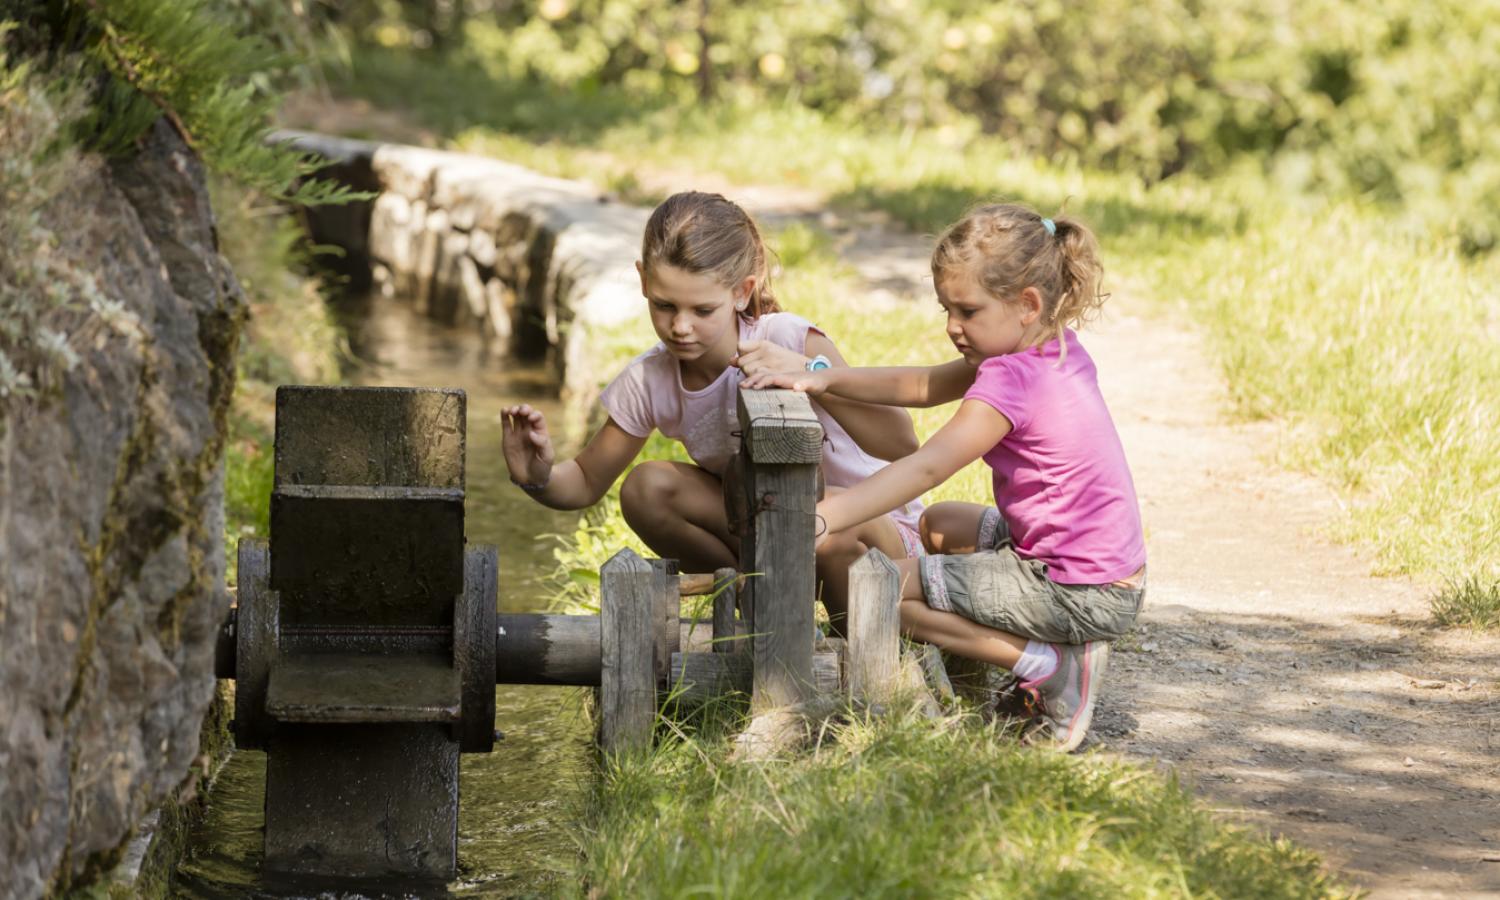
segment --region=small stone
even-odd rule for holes
[[[1409,767],[1416,765],[1416,761],[1412,757],[1408,756],[1404,758],[1403,763],[1404,766]]]

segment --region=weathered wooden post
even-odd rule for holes
[[[627,547],[616,554],[601,567],[601,613],[599,618],[601,653],[601,716],[600,743],[607,752],[650,746],[656,710],[656,673],[653,659],[657,633],[653,566]]]
[[[753,656],[752,709],[757,711],[798,703],[813,692],[813,647],[817,474],[821,455],[823,430],[805,394],[783,390],[741,390],[738,397],[738,415],[742,438],[741,460],[748,527],[741,536],[741,569],[747,576],[744,588],[752,611],[751,650]]]
[[[654,635],[652,646],[652,661],[653,671],[659,683],[665,681],[670,671],[672,654],[681,651],[681,591],[677,559],[651,559],[652,577],[651,600]]]
[[[872,548],[850,567],[846,659],[850,694],[855,701],[870,704],[883,703],[889,700],[897,686],[900,667],[899,624],[900,588],[898,567],[879,550]]]
[[[712,621],[713,653],[728,653],[742,648],[737,647],[735,617],[738,572],[733,568],[720,568],[714,572],[714,591]]]

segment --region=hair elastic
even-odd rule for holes
[[[1052,219],[1048,218],[1042,218],[1041,223],[1048,232],[1050,235],[1056,236],[1056,226]]]

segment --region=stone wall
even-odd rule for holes
[[[590,350],[601,331],[641,314],[641,296],[634,264],[649,211],[604,200],[585,184],[545,176],[496,159],[399,145],[357,141],[299,132],[279,132],[276,138],[331,159],[334,165],[320,174],[378,194],[374,200],[361,205],[306,211],[316,241],[337,245],[347,251],[341,266],[357,287],[367,279],[374,287],[408,297],[428,314],[451,324],[471,323],[525,358],[545,357],[553,364],[575,409],[588,405],[599,379]]]
[[[162,120],[134,156],[82,166],[70,188],[41,214],[65,240],[53,252],[94,275],[103,291],[138,316],[140,334],[98,333],[56,391],[0,406],[0,699],[0,897],[33,897],[86,883],[114,865],[138,820],[183,785],[199,755],[199,730],[214,690],[214,633],[228,606],[223,587],[222,447],[245,299],[220,254],[201,166],[176,132]]]

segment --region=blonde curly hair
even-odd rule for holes
[[[979,285],[996,298],[1010,303],[1027,287],[1035,287],[1043,299],[1042,321],[1051,337],[1061,338],[1065,328],[1081,326],[1096,318],[1109,295],[1099,291],[1103,270],[1094,233],[1079,220],[1064,215],[1047,221],[1035,211],[1021,204],[986,204],[973,209],[941,234],[930,260],[935,283],[961,271],[972,273]]]

